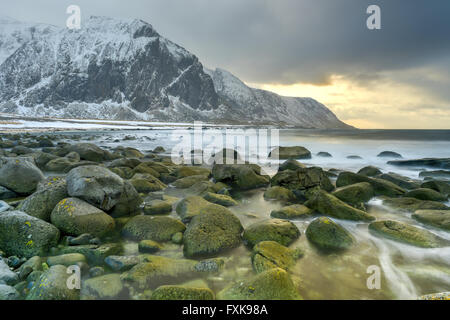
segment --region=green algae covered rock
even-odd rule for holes
[[[181,221],[171,217],[165,216],[136,216],[129,220],[122,230],[122,235],[127,238],[140,241],[141,240],[166,241],[170,241],[173,235],[179,232],[185,232],[186,226]]]
[[[344,228],[327,217],[320,217],[311,222],[308,226],[306,232],[306,236],[310,242],[319,248],[326,251],[330,251],[343,250],[350,248],[355,242],[353,236]]]
[[[189,287],[174,285],[164,285],[159,287],[152,293],[151,298],[153,300],[214,300],[214,293],[210,289],[206,288],[199,288]]]
[[[300,237],[300,232],[296,226],[292,222],[284,220],[278,219],[269,219],[250,225],[244,232],[243,237],[248,246],[252,248],[258,243],[262,241],[275,241],[279,243],[284,246],[288,246]]]
[[[293,204],[295,205],[286,206],[278,210],[273,210],[271,213],[271,217],[274,218],[285,219],[289,220],[290,219],[295,219],[304,218],[312,215],[314,211],[304,205],[300,204]]]
[[[421,222],[425,224],[431,225],[435,227],[444,229],[445,230],[450,230],[450,210],[418,210],[411,216]]]
[[[290,249],[274,241],[262,241],[255,245],[253,249],[252,258],[252,262],[253,268],[255,272],[260,273],[267,270],[278,267],[283,269],[287,271],[295,265],[297,259],[304,255],[300,249]]]

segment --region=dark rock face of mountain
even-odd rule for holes
[[[21,23],[11,19],[0,19],[0,112],[16,113],[33,116],[49,116],[71,118],[128,119],[176,121],[190,121],[194,120],[284,124],[322,128],[344,128],[348,127],[323,105],[312,99],[282,97],[270,92],[249,88],[241,81],[224,70],[219,69],[212,71],[203,68],[197,57],[186,50],[158,34],[151,25],[139,20],[125,21],[102,17],[92,17],[82,24],[81,30],[73,30],[40,24],[36,25]]]

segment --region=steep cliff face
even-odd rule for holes
[[[257,123],[275,123],[324,128],[346,127],[323,105],[312,99],[282,97],[270,92],[249,88],[241,81],[224,70],[219,69],[212,71],[205,69],[196,56],[157,33],[151,25],[140,20],[121,20],[103,17],[92,17],[84,22],[80,30],[71,30],[48,25],[23,23],[7,18],[0,18],[0,112],[16,113],[25,115],[82,118],[121,119],[149,119],[169,121],[231,121]]]

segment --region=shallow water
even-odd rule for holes
[[[450,247],[434,249],[423,249],[376,237],[368,232],[367,223],[347,221],[334,219],[351,232],[358,242],[351,250],[337,254],[322,254],[309,244],[304,234],[307,225],[313,218],[294,221],[303,235],[291,247],[301,247],[305,254],[291,271],[294,277],[300,284],[300,292],[304,299],[415,299],[421,295],[450,290]],[[392,130],[382,130],[340,131],[330,132],[286,129],[279,132],[281,146],[299,145],[308,148],[313,154],[312,160],[301,160],[304,164],[320,166],[325,169],[334,168],[345,170],[356,171],[367,165],[375,165],[385,172],[395,172],[419,180],[418,174],[425,168],[399,168],[386,163],[389,159],[376,157],[378,153],[388,150],[398,152],[406,159],[430,157],[450,157],[450,131]],[[102,131],[75,134],[95,136],[94,142],[101,146],[112,148],[119,145],[134,147],[146,152],[160,145],[169,150],[180,141],[180,136],[184,134],[191,135],[193,131],[184,129],[176,132],[172,130]],[[249,250],[244,245],[226,254],[228,260],[222,273],[204,279],[213,290],[218,291],[230,282],[246,279],[253,274]],[[255,190],[244,193],[239,206],[230,208],[239,218],[245,227],[255,222],[270,218],[270,212],[281,207],[281,203],[265,201],[263,197],[263,190]],[[412,219],[410,213],[398,212],[382,205],[381,200],[372,199],[367,210],[378,219],[392,219],[409,223],[428,230],[446,239],[450,239],[450,233],[424,225]],[[366,282],[370,274],[366,271],[372,264],[381,268],[381,289],[368,289]],[[161,254],[182,259],[182,251],[179,246],[167,244]],[[171,195],[181,197],[185,196],[184,191],[171,188],[166,191]],[[137,253],[137,243],[127,243],[126,247],[127,253]],[[332,154],[333,158],[321,158],[313,155],[321,151],[326,151]],[[353,160],[345,158],[350,155],[360,155],[362,159]],[[126,136],[135,136],[136,140],[121,141]],[[204,134],[209,135],[214,131],[206,130]],[[237,147],[238,151],[243,151],[246,147]]]

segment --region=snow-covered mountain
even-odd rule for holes
[[[80,30],[71,30],[43,24],[22,23],[10,18],[0,18],[0,112],[15,113],[30,116],[45,117],[180,121],[198,120],[216,122],[284,124],[305,127],[328,128],[349,128],[324,106],[311,98],[300,98],[282,97],[274,93],[250,88],[236,77],[223,69],[209,70],[204,68],[195,55],[158,34],[150,24],[140,20],[121,20],[104,17],[92,17],[84,21]]]

